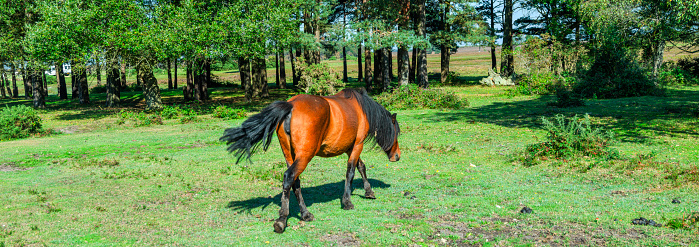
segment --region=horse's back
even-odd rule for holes
[[[302,149],[311,149],[310,146],[314,146],[314,154],[318,156],[327,157],[337,156],[346,152],[354,146],[358,137],[362,138],[366,133],[362,134],[357,134],[362,131],[366,132],[368,128],[364,123],[365,118],[359,105],[354,97],[347,97],[344,91],[332,96],[299,95],[292,97],[289,101],[293,106],[290,128],[292,142],[295,140],[304,139],[303,144],[296,143],[291,145],[307,145],[310,147],[295,147],[295,150]],[[312,140],[319,142],[315,146],[309,142]]]

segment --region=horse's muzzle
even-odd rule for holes
[[[400,160],[400,156],[399,154],[396,154],[388,159],[390,160],[388,161],[395,162]]]

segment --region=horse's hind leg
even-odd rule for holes
[[[376,198],[369,182],[368,181],[366,174],[366,167],[361,158],[358,161],[358,170],[362,177],[365,191],[365,197],[371,199],[376,199]]]
[[[301,214],[302,220],[307,221],[312,221],[314,220],[314,216],[308,211],[303,198],[300,187],[300,178],[297,178],[292,186],[292,188],[298,201]]]
[[[298,178],[298,176],[302,173],[309,161],[301,161],[297,159],[286,171],[284,174],[283,184],[283,188],[281,200],[281,207],[279,211],[280,217],[276,220],[274,224],[275,232],[279,233],[283,233],[287,225],[287,220],[289,213],[289,201],[290,191],[292,187]],[[299,193],[300,196],[300,190]]]

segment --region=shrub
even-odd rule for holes
[[[33,108],[19,104],[18,106],[6,107],[0,111],[0,141],[14,139],[25,138],[33,134],[43,132],[42,128],[41,119]]]
[[[396,110],[419,109],[460,109],[468,107],[469,103],[466,99],[462,99],[452,93],[437,89],[423,89],[413,84],[408,84],[410,85],[394,89],[392,92],[385,92],[373,98],[380,104],[389,109]]]
[[[227,119],[236,119],[245,118],[247,115],[247,111],[244,109],[233,109],[226,106],[221,105],[221,106],[216,107],[213,112],[213,117]]]
[[[699,57],[695,57],[693,58],[683,58],[678,60],[677,63],[677,67],[687,72],[693,76],[699,78]]]
[[[175,105],[171,106],[167,105],[164,105],[162,110],[161,110],[160,114],[163,119],[173,119],[179,117],[181,114],[182,116],[182,110],[179,105]]]
[[[509,89],[511,95],[515,95],[519,94],[524,95],[540,95],[549,94],[555,91],[556,84],[559,84],[559,78],[552,73],[548,72],[544,73],[539,73],[524,75],[517,81],[518,85],[511,89]]]
[[[662,68],[658,75],[658,79],[661,84],[666,85],[695,85],[699,84],[699,68],[692,68],[691,63],[684,60],[680,60],[676,63],[672,61],[665,62]],[[697,64],[693,66],[699,66],[699,58],[696,58]]]
[[[559,114],[554,117],[554,122],[550,121],[544,117],[542,117],[543,128],[547,131],[547,140],[541,143],[530,145],[526,148],[524,160],[525,165],[536,165],[537,159],[546,157],[561,158],[575,156],[582,156],[611,157],[618,156],[618,153],[609,147],[614,141],[614,134],[610,131],[603,131],[599,128],[592,128],[589,115],[581,119],[575,116],[568,120],[564,116]]]
[[[336,93],[338,88],[344,87],[345,83],[341,79],[340,73],[332,69],[325,63],[313,64],[309,65],[300,57],[295,63],[297,71],[300,75],[299,79],[299,87],[305,91],[306,93],[320,95],[331,95]]]
[[[552,103],[549,103],[548,105],[562,108],[583,106],[585,105],[584,101],[575,95],[572,91],[565,87],[560,87],[556,89],[556,95],[557,101]]]
[[[635,60],[635,55],[632,51],[608,45],[596,50],[594,61],[589,69],[581,75],[581,79],[573,86],[573,91],[577,94],[587,98],[617,98],[656,95],[662,95],[663,91],[648,76],[646,72]]]
[[[128,123],[134,126],[149,126],[153,124],[157,124],[161,125],[163,124],[162,117],[158,114],[150,114],[143,112],[133,112],[122,110],[118,113],[119,119],[117,120],[117,124],[126,124]]]

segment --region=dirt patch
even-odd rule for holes
[[[451,221],[452,217],[440,217],[441,221],[432,223],[437,230],[429,239],[440,240],[446,240],[445,244],[452,246],[481,246],[491,244],[498,246],[506,246],[510,244],[506,239],[517,238],[536,245],[561,246],[608,246],[607,240],[611,237],[631,240],[649,237],[633,229],[623,231],[617,230],[597,228],[576,223],[568,222],[562,222],[552,225],[541,222],[533,222],[497,216],[482,219],[486,224],[472,224]]]
[[[358,246],[361,244],[360,240],[356,238],[356,236],[352,233],[338,233],[334,234],[328,234],[324,237],[324,241],[330,242],[332,247],[333,246]]]
[[[18,171],[22,171],[31,169],[32,168],[21,167],[15,166],[17,165],[13,162],[9,162],[11,163],[6,163],[0,164],[0,172],[7,172]]]
[[[75,125],[71,126],[68,126],[56,129],[56,131],[65,134],[71,134],[80,133],[80,129],[79,126]]]

